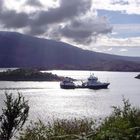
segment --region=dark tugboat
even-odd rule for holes
[[[110,83],[103,83],[97,80],[99,79],[93,75],[95,74],[93,74],[89,76],[91,77],[88,78],[88,81],[83,83],[82,85],[84,88],[95,89],[107,89]]]
[[[72,80],[73,79],[71,79],[67,77],[60,83],[60,87],[63,89],[75,89],[76,87],[76,86]]]

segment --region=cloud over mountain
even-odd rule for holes
[[[79,43],[88,44],[92,41],[92,39],[100,34],[106,34],[111,32],[112,30],[112,26],[110,26],[107,20],[107,18],[103,17],[94,17],[90,18],[87,17],[82,19],[77,19],[72,21],[68,24],[61,28],[62,29],[58,32],[60,32],[62,36],[70,38]]]
[[[77,43],[81,43],[85,44],[91,42],[96,35],[101,34],[106,34],[110,32],[111,32],[112,28],[109,24],[108,20],[104,17],[99,17],[94,15],[95,11],[91,10],[92,2],[91,0],[60,0],[58,5],[59,6],[46,9],[42,5],[41,1],[37,0],[26,0],[24,4],[25,7],[30,6],[35,8],[41,7],[34,12],[18,11],[15,9],[9,9],[7,8],[1,11],[0,16],[0,22],[2,27],[6,29],[19,29],[24,33],[34,35],[41,35],[47,37],[51,37],[60,39],[63,38],[71,39],[75,42]],[[5,6],[2,3],[3,1],[1,0],[1,6],[1,7]]]
[[[40,28],[44,26],[45,27],[47,25],[54,24],[58,25],[56,24],[64,23],[70,20],[73,20],[75,17],[80,15],[86,13],[88,9],[90,9],[91,4],[90,2],[92,1],[88,0],[73,0],[69,1],[65,0],[61,0],[60,2],[60,6],[55,8],[51,8],[47,10],[41,10],[36,14],[34,16],[33,20],[32,20],[30,28],[31,32],[35,32],[33,31],[35,27],[35,29],[36,31],[36,28]]]
[[[0,15],[0,22],[3,26],[5,28],[16,28],[14,29],[19,28],[25,27],[27,26],[29,21],[29,17],[26,13],[22,12],[18,13],[14,10],[5,10],[7,11],[2,11]]]
[[[140,26],[140,0],[100,0],[102,1],[96,0],[53,0],[49,1],[39,0],[0,0],[0,30],[9,31],[16,31],[22,33],[29,34],[35,36],[51,39],[63,41],[76,45],[80,47],[92,50],[100,44],[104,44],[104,42],[110,46],[111,42],[115,47],[124,43],[119,42],[126,41],[125,46],[133,46],[135,45],[140,46],[140,41],[135,43],[140,34],[138,30],[136,30],[135,26],[130,30],[124,29],[129,26],[130,27],[134,25]],[[130,44],[126,42],[127,38],[131,38],[132,40]],[[115,25],[120,24],[121,26]],[[103,40],[106,39],[106,41]]]

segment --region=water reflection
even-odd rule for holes
[[[75,117],[79,118],[84,117],[101,117],[107,115],[111,112],[111,105],[117,105],[122,104],[122,96],[129,98],[132,103],[137,106],[140,106],[139,99],[140,101],[140,80],[134,78],[137,73],[130,73],[108,72],[94,72],[97,77],[102,81],[108,81],[111,83],[108,89],[97,90],[83,89],[68,90],[60,89],[59,82],[7,82],[9,81],[4,82],[0,82],[0,105],[3,106],[3,101],[5,89],[9,92],[15,93],[16,95],[17,91],[22,92],[25,97],[29,100],[30,106],[30,119],[35,119],[39,118],[46,121],[53,118],[65,118],[67,119]],[[92,72],[88,71],[52,71],[52,73],[57,74],[61,76],[68,76],[73,78],[85,80]]]

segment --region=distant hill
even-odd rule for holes
[[[46,73],[46,72],[44,73],[39,71],[35,69],[16,69],[14,70],[9,70],[2,72],[0,72],[0,81],[61,81],[65,78],[64,77],[60,77],[51,73]]]
[[[140,58],[138,57],[126,57],[114,55],[105,54],[81,49],[66,43],[54,41],[55,40],[42,39],[18,33],[12,32],[0,32],[0,66],[1,68],[6,67],[19,67],[23,68],[28,67],[32,68],[34,67],[38,68],[53,69],[68,69],[97,70],[118,71],[140,71]]]

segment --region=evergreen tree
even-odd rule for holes
[[[29,108],[28,103],[20,93],[18,93],[18,95],[15,99],[12,94],[13,93],[9,94],[5,93],[6,99],[4,101],[5,106],[2,110],[2,115],[0,117],[0,140],[10,140],[16,133],[18,131],[22,128],[28,117]]]

